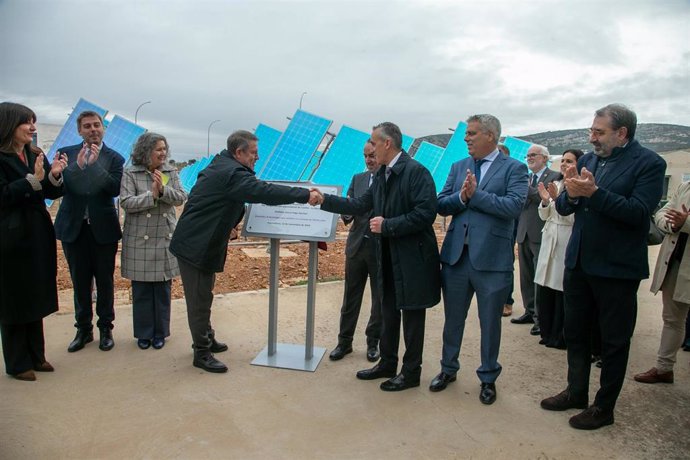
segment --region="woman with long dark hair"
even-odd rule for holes
[[[51,166],[40,148],[32,146],[33,137],[36,132],[34,112],[25,105],[2,101],[0,105],[0,329],[6,373],[19,380],[30,381],[37,380],[34,371],[51,372],[55,368],[45,359],[44,346],[43,318],[58,310],[56,239],[52,221],[45,205],[45,198],[54,199],[62,196],[62,172],[66,166],[66,156],[58,154]]]

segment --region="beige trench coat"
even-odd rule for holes
[[[186,201],[187,195],[181,186],[177,170],[166,163],[158,169],[170,178],[158,200],[154,200],[151,190],[153,182],[152,176],[144,166],[139,165],[126,167],[121,183],[120,202],[125,214],[122,244],[121,263],[122,277],[132,280],[149,282],[169,280],[179,275],[179,267],[176,259],[169,251],[169,246],[177,221],[175,206],[180,206]]]
[[[690,209],[690,181],[686,181],[681,184],[665,206],[660,209],[654,216],[655,223],[660,230],[665,233],[665,237],[661,245],[651,285],[651,292],[656,293],[660,290],[664,280],[669,262],[678,239],[680,232],[690,233],[690,218],[688,218],[677,234],[673,233],[664,216],[666,211],[670,209],[681,209],[683,204]],[[685,248],[679,270],[673,300],[682,303],[690,303],[690,243],[687,243]]]
[[[565,264],[565,251],[571,235],[574,222],[574,215],[562,216],[556,210],[554,201],[550,200],[549,206],[543,207],[540,201],[538,208],[539,217],[545,222],[542,232],[542,237],[538,260],[535,270],[535,283],[559,291],[563,291],[563,279]],[[560,193],[562,187],[562,182],[556,182]]]

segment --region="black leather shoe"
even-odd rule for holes
[[[137,345],[140,349],[144,350],[149,348],[151,345],[151,340],[145,339],[138,339],[137,341]]]
[[[479,398],[481,403],[488,405],[490,405],[494,403],[496,399],[497,395],[495,383],[481,383],[481,388]]]
[[[540,328],[541,327],[535,324],[531,329],[530,331],[530,335],[535,336],[537,336],[541,334]]]
[[[75,352],[84,348],[85,344],[92,342],[94,339],[92,331],[84,331],[86,330],[78,330],[74,339],[68,346],[68,352]]]
[[[215,373],[224,373],[228,371],[227,366],[220,361],[215,358],[212,353],[208,352],[209,353],[195,353],[194,356],[193,365],[204,370],[208,372]]]
[[[380,358],[380,354],[379,349],[377,345],[372,345],[367,347],[367,360],[371,362],[376,362]]]
[[[153,348],[156,349],[161,349],[164,347],[165,343],[165,338],[159,337],[157,337],[153,339],[152,344]]]
[[[371,380],[383,378],[391,378],[396,376],[395,370],[391,370],[383,368],[378,364],[370,369],[361,370],[357,372],[356,377],[362,380]]]
[[[576,415],[570,418],[569,423],[573,428],[584,430],[594,430],[614,423],[614,416],[612,410],[605,410],[597,406],[592,405],[579,414]]]
[[[105,328],[100,330],[100,336],[99,349],[103,351],[107,351],[111,350],[114,346],[114,342],[111,329]]]
[[[431,382],[429,388],[429,390],[433,392],[437,392],[441,391],[445,389],[449,383],[456,381],[456,374],[450,375],[444,372],[440,372]]]
[[[587,399],[572,398],[568,388],[557,395],[547,398],[541,401],[541,407],[546,410],[555,411],[564,411],[572,408],[583,409],[587,408],[588,403]]]
[[[381,390],[390,392],[397,391],[401,391],[410,388],[417,387],[420,385],[420,381],[419,377],[415,378],[407,377],[401,372],[401,373],[394,377],[384,382],[380,385]]]
[[[329,357],[330,360],[335,361],[342,359],[346,355],[352,353],[353,350],[351,346],[348,346],[339,344],[330,354]]]
[[[531,314],[527,313],[526,313],[521,316],[520,317],[511,319],[511,323],[516,324],[533,324],[534,320]]]
[[[227,344],[220,342],[218,342],[214,337],[211,338],[211,342],[210,351],[213,353],[219,353],[227,351],[229,348]]]

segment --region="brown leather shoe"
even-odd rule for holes
[[[45,361],[44,363],[38,364],[34,366],[34,370],[40,372],[54,372],[54,368],[49,362]]]
[[[512,309],[512,305],[508,304],[505,304],[503,310],[502,316],[505,317],[511,316],[513,312]]]
[[[638,382],[651,384],[658,383],[674,383],[674,375],[672,371],[661,373],[654,367],[649,370],[643,373],[638,374],[634,376],[634,380]]]
[[[36,377],[34,371],[32,370],[27,370],[27,371],[17,374],[13,375],[14,378],[18,380],[25,381],[36,381]]]

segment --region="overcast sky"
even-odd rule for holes
[[[132,1],[0,0],[0,41],[3,51],[0,98],[30,105],[41,122],[62,124],[80,96],[132,121],[138,104],[152,100],[139,111],[138,123],[169,138],[173,158],[180,160],[205,154],[209,122],[220,119],[211,129],[211,151],[219,151],[233,129],[254,129],[260,121],[283,131],[305,92],[302,109],[335,121],[330,131],[337,132],[343,124],[368,132],[373,124],[391,120],[413,137],[443,133],[473,113],[492,113],[502,120],[504,135],[519,135],[551,130],[589,127],[594,110],[610,102],[624,102],[637,111],[639,121],[690,125],[690,0],[496,1],[286,1]]]

